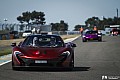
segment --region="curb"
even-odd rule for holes
[[[12,61],[13,60],[9,60],[9,61],[4,62],[0,64],[0,66],[1,66],[8,63]]]
[[[1,66],[7,63],[11,62],[11,58],[12,54],[7,54],[9,55],[0,56],[0,66]]]

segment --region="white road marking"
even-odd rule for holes
[[[13,60],[9,60],[9,61],[4,62],[0,64],[0,66],[1,66],[8,63],[12,61]]]

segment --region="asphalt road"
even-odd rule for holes
[[[112,76],[112,78],[116,77],[119,78],[115,80],[120,80],[120,45],[120,36],[104,36],[102,42],[92,41],[82,43],[81,38],[80,38],[77,39],[73,42],[77,44],[77,47],[75,49],[75,69],[74,67],[73,71],[61,70],[56,70],[52,69],[48,70],[36,70],[38,69],[33,70],[15,71],[14,72],[11,68],[11,63],[6,64],[2,66],[0,66],[0,80],[102,80],[102,77],[105,78],[104,76],[108,76],[107,77],[105,80],[113,80],[111,79],[110,79]],[[109,79],[107,78],[109,77]]]

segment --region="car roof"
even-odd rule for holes
[[[38,36],[51,36],[58,37],[60,35],[50,34],[31,34],[30,36],[29,34],[29,38],[31,35],[31,37]]]
[[[99,32],[94,30],[88,30],[90,31],[85,31],[88,32]]]

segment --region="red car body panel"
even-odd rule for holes
[[[36,65],[35,61],[37,60],[41,61],[39,60],[47,61],[46,65],[49,67],[50,66],[51,68],[51,65],[57,67],[60,65],[60,66],[65,67],[70,67],[70,65],[72,61],[74,58],[74,48],[72,47],[76,47],[76,45],[72,46],[74,44],[72,43],[66,43],[68,44],[64,44],[64,46],[60,47],[40,47],[26,46],[18,45],[20,46],[15,46],[13,47],[12,56],[12,65],[13,67],[24,66],[24,67],[27,66],[32,66]],[[63,55],[64,51],[65,52],[68,51],[68,53],[70,52],[70,54],[66,54]],[[43,67],[41,65],[43,64],[41,63],[40,62],[40,66],[37,67]],[[18,52],[19,54],[16,53]]]

